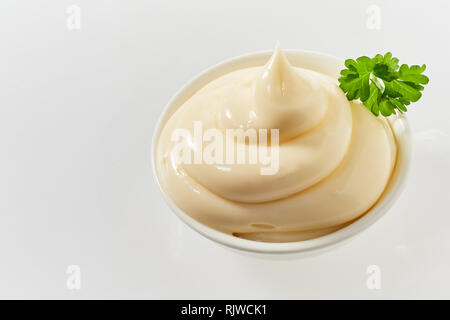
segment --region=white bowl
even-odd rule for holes
[[[377,203],[363,216],[351,224],[337,231],[318,238],[296,242],[280,243],[257,242],[236,237],[221,232],[204,225],[192,218],[175,205],[161,186],[155,164],[157,144],[163,126],[180,105],[206,84],[220,76],[229,72],[243,68],[264,65],[272,55],[272,51],[266,51],[248,54],[230,59],[211,67],[194,78],[179,90],[164,109],[156,127],[153,138],[152,155],[152,166],[160,189],[166,202],[175,214],[189,226],[204,236],[218,243],[227,247],[250,253],[264,254],[266,256],[302,256],[321,252],[334,247],[353,237],[373,224],[390,209],[393,204],[398,198],[404,186],[409,171],[411,154],[411,135],[407,118],[403,115],[389,117],[398,146],[398,153],[396,165],[391,179],[385,191]],[[293,50],[284,51],[292,65],[317,71],[338,78],[340,71],[343,67],[343,60],[329,55],[309,51]]]

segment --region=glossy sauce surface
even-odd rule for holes
[[[158,140],[156,164],[157,172],[162,187],[179,208],[198,221],[219,231],[258,241],[279,242],[309,239],[335,231],[362,215],[377,201],[389,181],[396,160],[396,143],[386,119],[377,118],[361,105],[348,101],[334,79],[310,70],[293,67],[278,46],[267,65],[233,71],[210,82],[182,104],[166,123]],[[173,133],[177,129],[183,128],[195,135],[194,122],[201,123],[202,130],[215,129],[224,134],[223,149],[225,153],[226,129],[279,129],[278,168],[274,174],[261,174],[261,169],[268,165],[259,163],[180,163],[175,159]],[[240,145],[248,154],[252,145],[262,143],[246,141]],[[189,145],[193,154],[198,147],[193,140]],[[208,147],[205,141],[203,151]]]

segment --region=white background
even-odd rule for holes
[[[450,298],[450,228],[449,183],[450,179],[449,30],[450,1],[440,1],[298,1],[222,1],[2,0],[0,4],[0,298]],[[323,255],[299,260],[272,261],[241,255],[218,246],[184,226],[163,202],[153,177],[150,158],[151,138],[157,118],[172,95],[187,81],[205,68],[227,58],[249,52],[272,48],[279,39],[283,48],[316,50],[345,58],[391,51],[405,64],[426,64],[430,81],[421,100],[408,113],[414,133],[414,155],[412,172],[405,192],[390,212],[372,227],[348,244]],[[373,263],[381,268],[381,290],[368,290],[366,268]],[[68,265],[79,265],[81,269],[81,290],[69,290],[66,285]],[[81,30],[67,29],[67,7],[73,4],[81,7]],[[381,8],[381,30],[367,29],[367,7],[374,4]]]

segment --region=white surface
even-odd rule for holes
[[[448,81],[450,45],[448,41],[450,1],[197,1],[1,0],[0,8],[0,298],[39,298],[450,298],[450,211],[448,186],[450,179],[450,114]],[[284,48],[308,49],[345,57],[391,51],[405,63],[426,63],[431,80],[422,98],[408,114],[414,134],[413,166],[408,186],[394,208],[372,227],[345,246],[316,257],[286,261],[268,261],[231,252],[205,239],[183,225],[163,202],[152,175],[150,163],[151,136],[159,113],[178,88],[201,70],[226,58],[252,51],[270,49],[278,38]],[[366,8],[372,4],[380,5],[382,21],[380,30],[366,29]],[[66,26],[66,9],[71,3],[81,7],[81,29],[69,31]],[[82,277],[80,290],[68,290],[66,268],[70,265],[80,265]],[[381,290],[368,290],[366,268],[373,263],[381,268]]]

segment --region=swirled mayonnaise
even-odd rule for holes
[[[383,118],[377,118],[358,103],[349,102],[333,78],[310,70],[293,67],[278,46],[265,66],[246,68],[228,73],[208,83],[180,106],[165,124],[157,141],[156,170],[162,187],[178,207],[198,221],[217,230],[252,240],[275,242],[297,241],[317,237],[334,231],[350,223],[368,211],[377,201],[386,187],[394,167],[396,158],[396,144],[388,122]],[[226,152],[225,142],[235,137],[225,135],[228,129],[257,130],[268,129],[267,139],[237,141],[237,148],[241,147],[249,156],[251,148],[262,143],[278,143],[278,148],[272,150],[276,167],[266,161],[233,163],[217,156],[218,150]],[[178,142],[180,136],[173,133],[180,129],[191,134],[184,150],[192,153],[191,163],[180,161]],[[208,151],[208,143],[218,142],[220,133],[225,137],[216,147],[215,152]],[[203,161],[199,148],[217,161]],[[270,136],[269,132],[273,129],[278,129],[278,134]],[[199,134],[213,128],[209,135]]]

